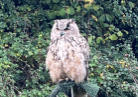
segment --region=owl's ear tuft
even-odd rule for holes
[[[77,21],[74,19],[70,19],[71,24],[72,23]]]
[[[54,20],[54,23],[57,23],[58,21],[59,20]]]

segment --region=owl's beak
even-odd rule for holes
[[[61,32],[60,34],[61,38],[65,33],[63,32]]]

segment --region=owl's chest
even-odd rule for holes
[[[81,51],[80,43],[76,40],[73,38],[62,38],[62,39],[55,41],[52,45],[51,43],[51,48],[50,49],[53,54],[56,60],[57,59],[62,59],[60,58],[64,59],[63,58],[65,59],[69,59],[74,57],[76,53],[80,53]]]

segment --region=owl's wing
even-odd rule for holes
[[[88,79],[88,75],[89,63],[88,65],[90,52],[89,46],[87,41],[84,37],[80,35],[77,39],[78,42],[80,46],[81,50],[82,54],[83,52],[85,66],[87,74],[86,75],[86,81]]]
[[[88,43],[86,39],[82,36],[81,35],[78,39],[79,43],[80,46],[85,59],[85,65],[87,69],[89,66],[88,64],[90,51]]]
[[[51,60],[52,52],[52,51],[54,47],[52,46],[53,42],[56,42],[54,41],[51,40],[51,41],[48,48],[47,47],[46,52],[47,54],[45,63],[46,65],[45,66],[46,70],[49,70],[48,62],[46,61]]]
[[[75,48],[74,49],[75,51],[77,49],[77,50],[79,50],[78,53],[82,53],[84,57],[85,67],[87,68],[90,66],[88,64],[90,51],[88,43],[86,39],[81,35],[75,36],[74,35],[67,38],[70,38],[68,40],[70,41],[70,45],[71,43],[73,47],[74,47],[77,45],[77,47],[76,49]],[[78,49],[77,48],[79,48],[80,49]]]

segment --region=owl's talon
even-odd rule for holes
[[[58,82],[59,83],[63,81],[65,79],[59,79]]]
[[[71,81],[74,81],[73,78],[70,78]]]
[[[70,78],[65,78],[66,81],[70,80],[68,79]]]

